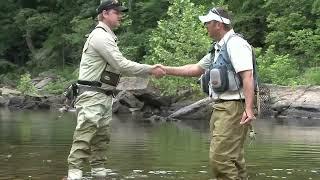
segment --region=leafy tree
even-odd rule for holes
[[[150,35],[153,29],[157,27],[157,21],[161,20],[161,19],[166,17],[166,12],[169,5],[168,0],[131,0],[128,4],[129,8],[130,8],[129,12],[126,17],[124,23],[116,32],[119,38],[119,46],[124,55],[131,60],[139,62],[143,61],[143,56],[147,54],[148,40]]]
[[[198,19],[198,15],[207,11],[205,7],[201,6],[197,6],[189,0],[170,0],[171,5],[170,6],[167,13],[169,17],[165,20],[160,20],[158,23],[158,27],[153,31],[149,41],[150,49],[149,53],[146,57],[146,62],[150,64],[157,64],[159,63],[167,65],[178,66],[198,62],[207,52],[208,48],[210,45],[210,39],[205,35],[207,34],[205,29]],[[192,80],[184,78],[171,77],[162,79],[156,82],[165,88],[165,92],[174,93],[178,86],[179,87],[191,88],[196,86],[196,80]]]
[[[266,23],[266,19],[267,15],[266,12],[263,7],[265,2],[266,1],[256,0],[231,0],[227,2],[229,10],[231,13],[235,31],[244,35],[244,36],[253,46],[258,47],[263,47],[265,39],[267,26]]]

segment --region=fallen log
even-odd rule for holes
[[[198,110],[201,108],[202,108],[213,102],[212,98],[207,97],[207,98],[202,99],[192,104],[182,108],[176,111],[175,112],[168,116],[168,118],[177,119],[182,116],[185,116],[183,115],[189,114]]]

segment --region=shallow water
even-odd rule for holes
[[[119,117],[115,116],[112,125],[111,141],[108,152],[108,159],[107,166],[110,170],[108,177],[113,180],[128,179],[149,179],[153,180],[165,179],[209,180],[211,175],[208,165],[208,148],[209,144],[208,131],[208,122],[199,120],[185,121],[167,123],[163,122],[155,122],[151,123],[129,115]],[[76,121],[73,113],[64,114],[61,118],[58,113],[47,111],[16,111],[12,112],[6,109],[0,109],[0,179],[60,179],[66,175],[67,170],[66,159],[69,152]],[[320,179],[320,121],[307,119],[290,119],[286,120],[268,119],[260,119],[255,122],[254,126],[257,133],[255,141],[246,145],[246,153],[250,178],[254,180],[271,179],[287,179],[291,180]],[[89,168],[86,168],[86,179],[90,179]]]

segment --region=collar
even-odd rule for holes
[[[232,29],[228,31],[219,42],[215,44],[215,50],[220,50],[221,48],[229,38],[231,35],[235,34],[234,30]]]
[[[115,39],[117,38],[113,31],[107,26],[109,25],[107,25],[101,21],[99,21],[98,25],[95,27],[101,27],[111,34]]]

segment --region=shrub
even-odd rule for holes
[[[307,70],[306,71],[303,76],[302,75],[301,82],[302,84],[311,85],[320,85],[320,68],[318,67],[313,67],[315,68],[311,68]]]
[[[280,55],[276,54],[274,50],[274,46],[270,46],[268,50],[263,54],[260,55],[257,59],[258,64],[260,81],[266,83],[272,83],[282,85],[292,85],[297,84],[298,78],[297,78],[299,74],[298,66],[295,59],[290,57],[288,54],[284,55]]]
[[[31,75],[28,73],[21,75],[20,79],[18,83],[17,89],[23,93],[21,94],[36,95],[37,95],[37,90],[35,86],[33,84],[31,79]]]
[[[57,70],[51,73],[57,74],[57,78],[54,82],[50,82],[49,84],[45,86],[44,91],[51,94],[60,94],[64,92],[65,88],[67,88],[72,82],[76,81],[78,74],[78,69],[75,70],[75,69],[71,67],[68,67],[60,71]]]

